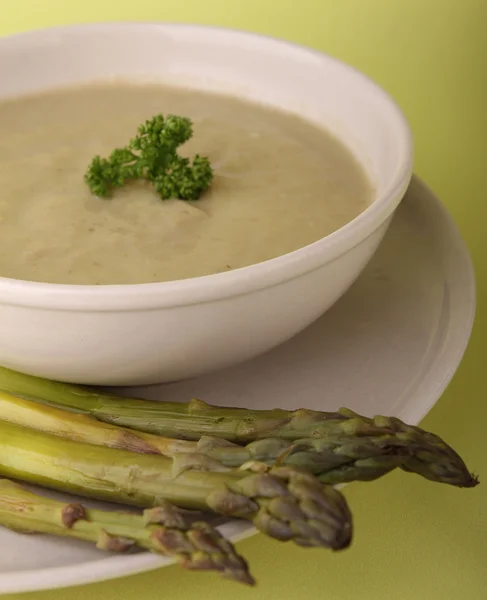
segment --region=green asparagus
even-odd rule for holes
[[[125,398],[100,392],[86,387],[52,381],[19,373],[0,366],[0,388],[15,395],[40,401],[74,411],[92,415],[101,421],[142,431],[179,439],[198,440],[204,435],[208,435],[239,443],[249,442],[270,436],[292,440],[320,436],[319,425],[327,420],[346,419],[346,417],[336,412],[326,413],[304,409],[289,411],[279,409],[269,410],[253,410],[212,406],[200,400],[194,399],[187,403],[149,401],[136,398]]]
[[[161,456],[141,454],[76,442],[0,421],[0,475],[79,495],[142,507],[157,506],[167,501],[184,508],[213,511],[226,516],[248,519],[262,532],[273,538],[284,541],[291,540],[302,546],[318,546],[339,550],[349,546],[352,534],[352,519],[346,500],[338,490],[320,483],[313,475],[292,467],[264,467],[262,463],[253,463],[244,470],[217,471],[188,469],[173,477],[172,460]]]
[[[361,416],[345,408],[331,413],[300,409],[294,411],[276,410],[252,410],[211,406],[199,400],[192,400],[187,404],[151,401],[118,397],[79,386],[55,382],[22,374],[0,367],[0,388],[14,394],[72,411],[91,415],[101,422],[117,425],[144,432],[181,439],[179,448],[183,447],[184,440],[199,441],[200,448],[206,446],[214,458],[229,456],[230,452],[214,449],[219,445],[207,437],[220,438],[239,444],[251,442],[241,451],[234,450],[234,456],[244,457],[229,466],[235,466],[242,460],[251,459],[301,467],[320,475],[322,482],[337,483],[346,481],[375,479],[397,467],[404,470],[417,473],[430,480],[462,487],[474,487],[479,481],[469,472],[461,457],[439,437],[418,427],[407,425],[397,418],[376,416],[372,419]]]
[[[436,445],[431,443],[428,435],[412,427],[402,431],[389,419],[375,420],[373,426],[357,416],[358,421],[351,428],[352,417],[348,420],[331,420],[327,422],[327,434],[322,437],[291,441],[275,438],[261,439],[242,446],[220,439],[204,436],[198,442],[172,439],[127,429],[101,422],[88,415],[74,413],[0,392],[0,419],[23,426],[76,441],[146,454],[160,454],[173,459],[173,474],[177,475],[182,469],[199,468],[219,469],[239,467],[252,460],[272,464],[297,466],[316,474],[322,482],[335,484],[356,480],[366,481],[375,479],[400,466],[407,468],[409,463],[414,460],[415,470],[427,477],[462,485],[470,476],[463,463],[449,452],[445,456]]]
[[[255,581],[249,572],[247,562],[236,553],[231,543],[209,524],[203,521],[189,522],[179,510],[168,504],[143,511],[142,515],[125,512],[105,511],[88,508],[78,502],[66,503],[53,500],[32,492],[9,479],[0,479],[0,525],[19,532],[32,533],[43,533],[69,537],[94,542],[98,548],[109,551],[124,552],[137,547],[173,558],[184,568],[192,570],[218,571],[225,578],[254,586]]]

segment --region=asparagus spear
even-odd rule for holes
[[[331,420],[327,422],[327,434],[323,437],[291,441],[274,438],[257,440],[243,447],[221,439],[204,436],[198,442],[172,439],[127,429],[101,422],[88,415],[71,413],[56,407],[41,404],[0,392],[0,419],[16,424],[73,440],[96,445],[122,449],[144,454],[160,454],[173,459],[173,475],[187,468],[205,468],[222,470],[233,467],[239,467],[252,460],[271,465],[275,463],[300,467],[317,475],[322,482],[335,484],[356,480],[368,481],[375,479],[400,466],[407,469],[409,464],[414,460],[415,469],[426,477],[461,485],[467,483],[470,476],[463,463],[453,452],[443,453],[434,440],[412,428],[400,432],[390,419],[375,419],[372,425],[358,416],[358,422],[353,423],[351,413],[349,420]]]
[[[46,403],[79,412],[92,415],[101,421],[155,434],[181,439],[198,440],[204,435],[209,435],[240,443],[247,442],[272,436],[292,440],[316,436],[320,433],[318,427],[323,421],[340,419],[345,421],[346,417],[335,412],[325,413],[304,409],[289,411],[279,409],[269,410],[253,410],[212,406],[200,400],[194,399],[187,403],[146,401],[136,398],[124,398],[100,392],[86,387],[52,381],[23,374],[0,367],[0,388],[17,396],[40,400]]]
[[[249,519],[261,532],[281,541],[292,540],[300,546],[319,546],[339,550],[350,545],[352,532],[351,514],[343,495],[331,486],[324,486],[310,474],[291,467],[275,467],[263,470],[262,463],[258,463],[258,471],[236,470],[222,472],[187,470],[174,477],[172,471],[172,460],[159,456],[140,454],[76,442],[0,421],[0,475],[59,490],[120,503],[144,507],[156,506],[168,501],[185,508],[200,510],[211,510],[222,515]]]
[[[145,510],[142,515],[125,512],[105,511],[88,508],[77,502],[67,503],[52,500],[30,491],[9,479],[0,479],[0,525],[21,532],[54,534],[94,542],[98,548],[109,551],[124,552],[138,547],[173,558],[184,568],[192,570],[217,571],[225,578],[251,585],[256,584],[249,572],[247,562],[236,553],[231,543],[209,524],[202,521],[189,523],[178,509],[168,504],[155,508]]]
[[[288,411],[278,409],[262,411],[211,406],[199,400],[193,400],[187,404],[123,398],[98,392],[88,388],[55,382],[22,374],[0,367],[0,388],[26,398],[36,399],[51,405],[94,416],[97,420],[145,432],[190,440],[198,440],[207,435],[238,443],[257,442],[247,448],[253,458],[270,462],[278,459],[285,464],[300,466],[319,474],[322,481],[330,483],[357,480],[371,480],[383,475],[396,467],[419,474],[430,480],[462,487],[474,487],[478,482],[477,478],[470,474],[461,457],[439,437],[420,428],[408,425],[396,418],[376,416],[372,419],[361,416],[347,409],[341,409],[335,412],[322,412],[303,409]]]

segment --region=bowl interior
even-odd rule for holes
[[[0,40],[0,69],[2,73],[0,97],[8,97],[52,87],[113,78],[120,78],[152,81],[161,80],[170,84],[233,94],[299,114],[325,127],[343,141],[361,162],[377,190],[377,197],[381,196],[404,166],[405,156],[410,152],[407,127],[398,109],[384,92],[360,73],[325,55],[287,43],[251,34],[189,25],[103,24],[45,30]]]

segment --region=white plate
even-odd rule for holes
[[[345,405],[365,414],[394,414],[415,425],[430,410],[449,382],[460,362],[470,336],[475,308],[475,287],[473,271],[467,250],[454,224],[442,205],[416,177],[413,182],[380,249],[356,284],[327,314],[297,337],[266,355],[247,363],[212,375],[164,386],[135,390],[141,396],[185,401],[196,396],[212,403],[260,408],[282,407],[289,408],[305,407],[328,410]],[[171,561],[146,553],[122,556],[109,555],[85,543],[45,536],[24,536],[0,529],[0,546],[10,551],[0,553],[0,593],[28,591],[87,583],[126,575],[168,565]],[[256,533],[248,523],[230,521],[222,527],[223,533],[234,540]]]

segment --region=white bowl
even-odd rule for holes
[[[249,359],[289,339],[323,314],[351,285],[376,250],[409,183],[412,169],[412,140],[406,120],[391,98],[362,74],[329,56],[292,44],[247,33],[200,26],[157,24],[96,24],[44,30],[0,39],[0,98],[62,85],[118,76],[127,78],[152,79],[204,89],[233,93],[296,112],[332,131],[354,152],[376,187],[376,199],[365,212],[336,232],[304,248],[269,261],[225,273],[172,282],[115,286],[83,286],[46,284],[0,278],[0,363],[13,369],[58,380],[101,385],[139,385],[187,378]]]

